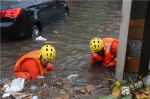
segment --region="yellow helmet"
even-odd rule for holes
[[[42,57],[41,56],[47,61],[51,61],[55,58],[56,54],[56,52],[55,48],[51,45],[44,45],[41,49],[39,53],[38,58]]]
[[[90,42],[90,47],[91,51],[96,52],[100,51],[103,47],[104,49],[104,46],[102,40],[100,38],[96,37],[97,38],[93,38]]]

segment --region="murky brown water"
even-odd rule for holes
[[[68,2],[70,9],[70,17],[69,17],[65,20],[61,20],[51,26],[46,28],[42,33],[42,37],[49,39],[45,42],[40,41],[36,41],[29,39],[30,38],[20,41],[6,42],[2,42],[1,45],[1,78],[10,78],[13,74],[13,68],[18,58],[20,57],[27,52],[32,51],[30,50],[40,49],[45,43],[51,44],[55,47],[57,51],[57,55],[55,59],[52,63],[54,65],[55,69],[54,73],[57,76],[64,78],[68,77],[70,75],[75,74],[78,76],[72,80],[73,82],[73,87],[76,86],[83,86],[87,84],[87,83],[91,83],[96,85],[100,85],[100,83],[104,83],[107,78],[106,76],[107,74],[111,74],[112,72],[102,69],[99,67],[90,68],[90,62],[89,64],[90,56],[89,41],[94,37],[101,37],[99,38],[108,37],[113,37],[118,38],[119,36],[120,22],[121,12],[121,8],[122,2],[116,1],[104,0],[106,1],[94,1],[82,0],[84,1],[69,0]]]

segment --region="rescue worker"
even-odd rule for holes
[[[105,38],[101,39],[97,37],[96,37],[91,40],[89,45],[90,45],[91,52],[91,56],[90,63],[92,64],[96,62],[102,62],[102,66],[105,67],[112,67],[116,66],[116,61],[118,46],[118,40],[114,38]]]
[[[54,59],[56,55],[56,51],[54,47],[51,45],[44,45],[40,50],[36,50],[29,52],[21,57],[17,62],[14,68],[14,71],[17,76],[17,77],[24,78],[27,80],[30,79],[34,79],[38,76],[42,76],[48,71],[54,71],[54,68],[52,64],[49,63]]]

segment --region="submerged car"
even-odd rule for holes
[[[1,0],[0,11],[0,23],[1,33],[0,31],[1,36],[1,40],[12,40],[25,38],[30,36],[31,37],[33,38],[39,36],[44,27],[53,23],[57,20],[59,19],[57,18],[64,19],[68,14],[69,16],[69,8],[66,1],[60,0]]]

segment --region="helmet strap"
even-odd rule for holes
[[[40,55],[39,59],[41,59],[42,55]]]

